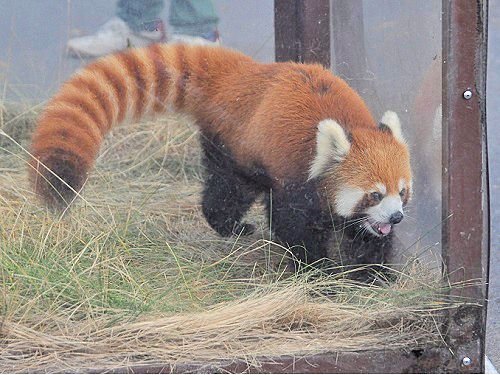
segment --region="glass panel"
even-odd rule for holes
[[[268,356],[392,348],[424,347],[429,342],[441,342],[439,328],[429,316],[444,305],[434,298],[441,285],[423,282],[405,283],[380,266],[394,223],[368,220],[356,210],[376,206],[377,194],[338,186],[332,172],[350,149],[353,134],[335,122],[350,115],[337,110],[338,87],[348,90],[320,66],[274,65],[274,4],[271,0],[218,0],[211,1],[153,0],[0,0],[0,273],[0,335],[8,335],[0,347],[0,365],[14,372],[81,370],[100,365],[106,371],[132,363],[156,365],[165,361],[208,361],[218,357],[253,359]],[[414,254],[440,268],[441,204],[441,0],[332,0],[332,70],[359,92],[377,119],[388,109],[399,113],[413,158],[414,195],[402,223],[397,225],[398,253],[393,262],[401,263]],[[299,41],[304,23],[329,26],[315,19],[314,0],[290,2],[295,8],[287,14],[299,26],[290,31],[293,53],[315,57],[323,40],[310,33]],[[193,43],[222,40],[222,46],[236,49],[264,64],[259,65],[225,51],[192,50],[184,47],[155,46],[138,52],[129,48],[176,39]],[[50,204],[77,196],[67,211],[65,202],[52,211],[36,198],[34,185]],[[399,210],[404,194],[397,180],[391,205]],[[202,22],[187,23],[185,17],[194,10],[204,14]],[[108,56],[111,49],[124,52],[97,62],[93,54]],[[68,42],[90,34],[94,39],[71,46]],[[366,130],[382,139],[388,128]],[[90,62],[93,69],[69,78]],[[57,171],[65,181],[46,170],[45,165]],[[371,122],[369,112],[354,112]],[[306,43],[314,44],[306,55],[302,49]],[[336,241],[346,245],[343,255]],[[33,134],[37,122],[44,128]]]
[[[442,108],[441,89],[442,85],[441,68],[442,61],[441,48],[441,1],[386,0],[338,1],[332,0],[332,22],[335,22],[335,10],[342,12],[348,3],[354,34],[350,30],[344,34],[332,24],[332,53],[333,69],[359,91],[378,120],[386,110],[394,110],[399,114],[404,132],[410,147],[412,159],[414,194],[407,210],[407,217],[400,225],[397,234],[402,243],[401,260],[417,254],[433,267],[440,267],[441,231],[441,118]],[[347,56],[335,56],[338,48],[342,54]],[[346,48],[342,43],[348,43]]]
[[[402,119],[404,131],[411,149],[414,177],[414,196],[407,210],[407,218],[399,225],[398,236],[402,242],[401,261],[408,255],[419,254],[429,260],[434,259],[439,265],[441,217],[441,5],[439,0],[426,1],[356,0],[345,2],[332,0],[332,69],[362,95],[377,119],[388,109],[396,111]],[[5,37],[0,39],[0,72],[3,82],[3,103],[39,103],[54,94],[71,74],[90,60],[82,58],[69,58],[66,52],[68,39],[97,31],[116,11],[116,3],[93,0],[81,1],[52,1],[22,0],[15,6],[8,2],[1,2],[0,30]],[[214,0],[216,13],[220,19],[218,26],[223,45],[239,50],[261,62],[274,61],[273,1]],[[165,6],[159,16],[165,21],[168,36],[175,36],[175,30],[166,22],[169,18],[169,7]],[[341,20],[349,30],[337,27],[336,17],[342,6],[350,8]]]

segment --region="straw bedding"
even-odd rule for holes
[[[2,114],[0,142],[0,312],[0,371],[23,372],[53,372],[107,370],[133,365],[176,364],[186,362],[243,359],[256,365],[266,357],[284,355],[300,356],[329,352],[403,348],[409,350],[442,343],[440,316],[457,302],[445,298],[446,286],[416,260],[399,269],[397,282],[363,285],[350,281],[342,275],[326,276],[312,270],[296,276],[286,270],[286,250],[274,243],[261,206],[257,204],[251,211],[249,220],[258,224],[259,230],[250,237],[222,239],[211,230],[202,218],[199,203],[202,175],[196,131],[180,116],[120,127],[108,140],[82,196],[64,216],[50,213],[37,202],[25,178],[28,156],[25,150],[33,124],[33,110],[20,115]]]

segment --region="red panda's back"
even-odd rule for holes
[[[237,135],[230,139],[238,159],[243,164],[258,161],[274,176],[280,179],[306,179],[310,165],[315,154],[317,126],[320,121],[330,118],[335,120],[348,130],[365,128],[376,129],[376,123],[368,108],[360,96],[343,81],[321,66],[290,63],[273,64],[273,75],[269,76],[267,82],[262,82],[260,90],[266,89],[250,120]]]

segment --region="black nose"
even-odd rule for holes
[[[402,221],[403,217],[404,217],[402,212],[398,211],[398,212],[393,213],[388,221],[392,224],[396,224]]]

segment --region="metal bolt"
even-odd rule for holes
[[[469,366],[473,363],[472,362],[471,358],[470,358],[466,356],[462,360],[462,365],[465,366]]]
[[[468,100],[471,99],[472,95],[472,91],[468,89],[469,90],[464,91],[463,95],[464,99]]]

